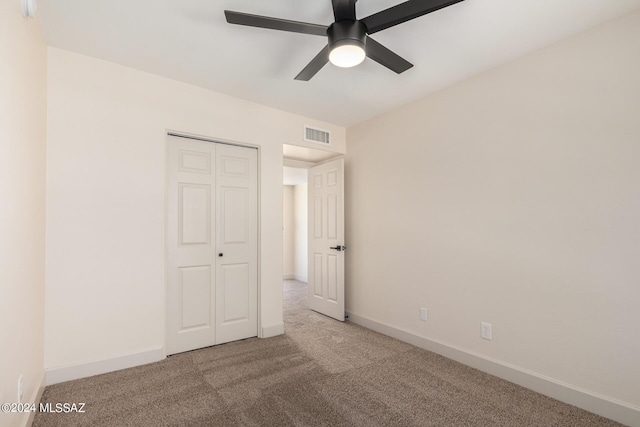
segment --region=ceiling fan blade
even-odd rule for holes
[[[329,45],[326,45],[311,61],[295,78],[295,80],[299,80],[306,81],[310,80],[318,71],[320,71],[329,60],[329,54],[330,50]]]
[[[371,34],[427,14],[463,1],[464,0],[410,0],[372,15],[360,20],[367,28],[367,34]]]
[[[301,22],[250,14],[225,10],[225,15],[228,23],[270,29],[292,32],[314,35],[325,36],[327,35],[328,26]]]
[[[355,6],[356,0],[332,0],[332,4],[334,13],[335,21],[347,20],[356,21],[356,15]]]
[[[373,60],[399,74],[414,66],[412,64],[387,48],[374,40],[370,37],[367,37],[366,42],[366,55]]]

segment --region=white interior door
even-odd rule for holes
[[[216,335],[218,344],[250,337],[257,335],[257,183],[257,150],[221,144],[217,147],[216,200],[217,209],[216,226],[217,233],[216,242]]]
[[[168,143],[167,185],[167,355],[257,335],[257,150],[171,136]]]
[[[345,306],[344,277],[344,159],[338,159],[310,168],[308,174],[309,259],[308,266],[308,304],[311,309],[344,322]]]

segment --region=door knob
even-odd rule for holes
[[[219,257],[223,257],[223,253],[219,253],[218,255]]]
[[[340,252],[341,251],[343,251],[347,248],[344,246],[339,245],[335,247],[330,247],[330,249],[332,249],[336,250]]]

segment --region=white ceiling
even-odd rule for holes
[[[224,9],[328,25],[333,21],[330,0],[62,0],[49,1],[41,0],[38,9],[46,40],[49,45],[110,61],[258,103],[340,125],[349,126],[392,109],[553,42],[640,8],[640,0],[468,0],[375,34],[373,38],[413,63],[414,67],[401,75],[397,75],[369,59],[354,69],[341,69],[328,64],[309,82],[295,81],[294,77],[327,43],[323,37],[226,24]],[[361,18],[402,2],[398,0],[361,0],[356,4],[357,16]]]

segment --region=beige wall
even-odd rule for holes
[[[164,346],[164,241],[165,135],[168,129],[259,146],[260,194],[260,322],[263,334],[269,335],[282,330],[282,143],[301,144],[303,124],[311,124],[330,130],[335,137],[334,150],[344,152],[346,129],[226,96],[174,81],[54,48],[48,48],[47,244],[45,368],[53,370],[119,357],[157,351]]]
[[[307,183],[299,184],[294,187],[294,206],[295,248],[294,271],[294,275],[296,279],[305,282],[307,281],[308,275],[308,211]]]
[[[0,7],[0,93],[0,347],[0,403],[18,402],[17,385],[19,376],[23,375],[23,402],[34,402],[43,379],[44,281],[45,258],[44,254],[45,194],[46,89],[46,51],[38,21],[23,18],[19,2],[1,1]],[[23,425],[29,414],[0,414],[0,426]]]
[[[296,232],[294,224],[295,209],[294,200],[294,187],[290,185],[283,185],[283,276],[288,279],[293,278],[295,269],[295,246]]]
[[[600,397],[640,411],[640,124],[640,13],[636,13],[521,58],[394,111],[348,129],[346,177],[347,237],[347,309],[351,313]],[[480,321],[493,323],[493,341],[480,339]],[[419,306],[429,308],[428,322],[420,322]]]

